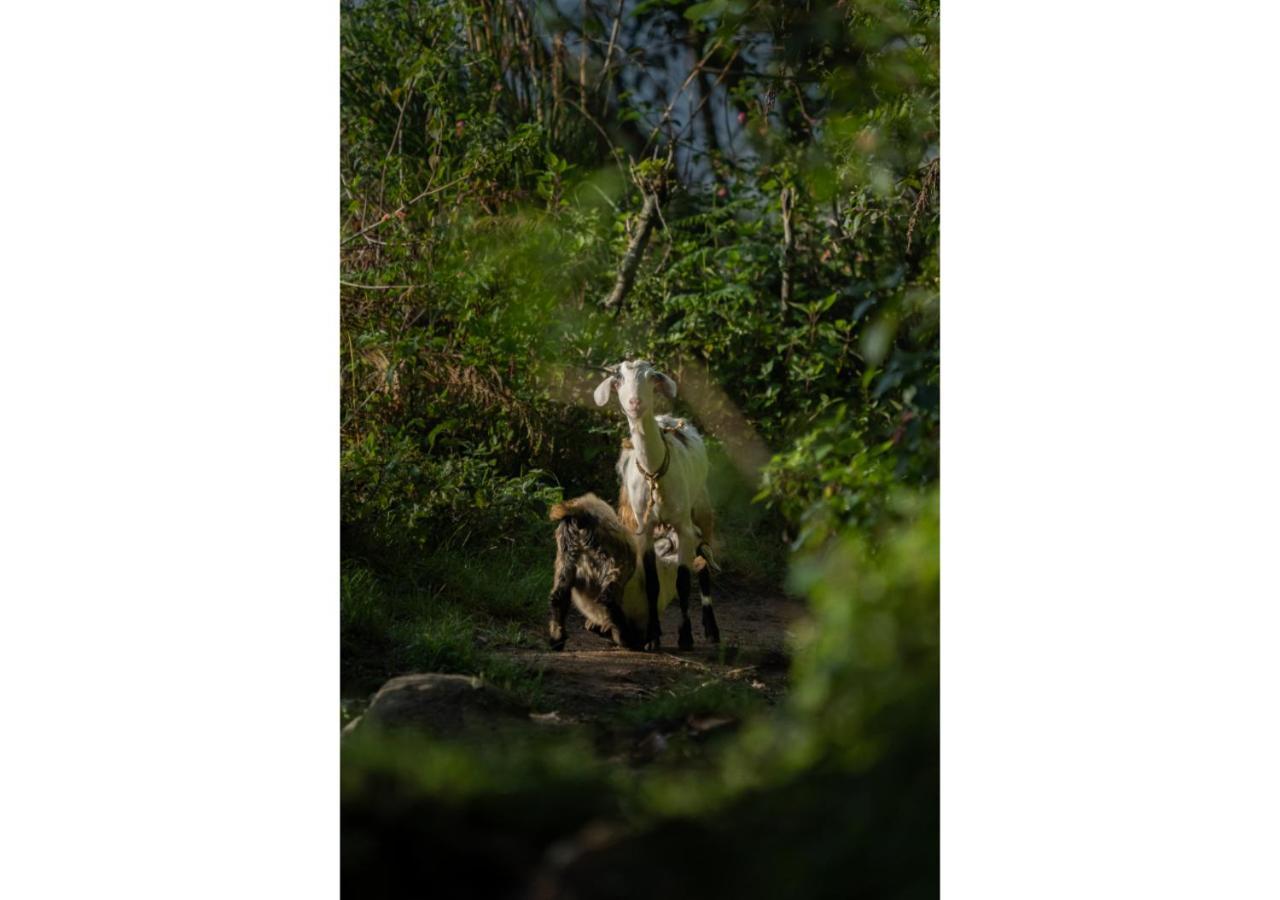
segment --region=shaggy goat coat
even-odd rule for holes
[[[551,600],[550,638],[553,648],[564,646],[564,617],[570,601],[584,616],[588,630],[612,637],[618,645],[638,648],[648,627],[644,569],[640,562],[640,546],[635,536],[628,531],[612,508],[592,493],[552,506],[550,518],[556,525],[557,554]],[[675,595],[678,554],[674,533],[666,532],[656,542],[661,611]]]

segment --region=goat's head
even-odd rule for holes
[[[645,360],[628,360],[616,365],[604,367],[607,376],[594,390],[594,400],[599,407],[608,403],[610,393],[616,391],[621,407],[629,420],[634,420],[653,412],[655,391],[672,399],[676,397],[677,387],[675,381]]]

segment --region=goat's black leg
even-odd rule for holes
[[[564,649],[566,637],[565,630],[565,620],[570,603],[571,587],[567,578],[562,582],[558,577],[550,595],[549,645],[551,649],[559,651]]]
[[[660,588],[655,552],[651,547],[644,553],[643,560],[644,568],[648,619],[646,633],[645,650],[656,650],[660,648],[660,639],[661,631],[658,608],[658,603]]]
[[[599,602],[608,613],[610,624],[601,628],[600,633],[610,637],[617,646],[637,650],[641,644],[624,614],[621,603],[622,595],[622,584],[618,581],[611,581],[602,591],[599,597]]]
[[[564,650],[564,618],[567,614],[573,588],[573,563],[557,555],[556,562],[556,579],[552,584],[552,597],[550,601],[552,616],[548,629],[550,641],[553,650]]]
[[[701,597],[702,621],[705,637],[711,643],[720,643],[720,635],[712,603],[709,565],[704,556],[702,566],[699,572],[699,585]]]
[[[689,568],[684,565],[680,565],[677,572],[677,593],[682,617],[682,621],[678,636],[678,647],[683,650],[692,649],[694,644],[693,640],[691,623],[688,610],[691,585],[691,576]]]

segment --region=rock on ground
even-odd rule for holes
[[[454,737],[469,733],[492,731],[516,724],[529,722],[529,710],[504,692],[474,677],[454,674],[427,673],[400,676],[387,681],[374,697],[363,716],[348,726],[347,731],[372,725],[385,728],[413,727],[435,737]]]

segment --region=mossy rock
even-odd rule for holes
[[[529,723],[529,709],[503,691],[475,677],[456,674],[426,673],[401,676],[391,679],[380,688],[363,716],[348,726],[348,731],[357,728],[413,728],[435,737],[447,738],[489,733]]]

